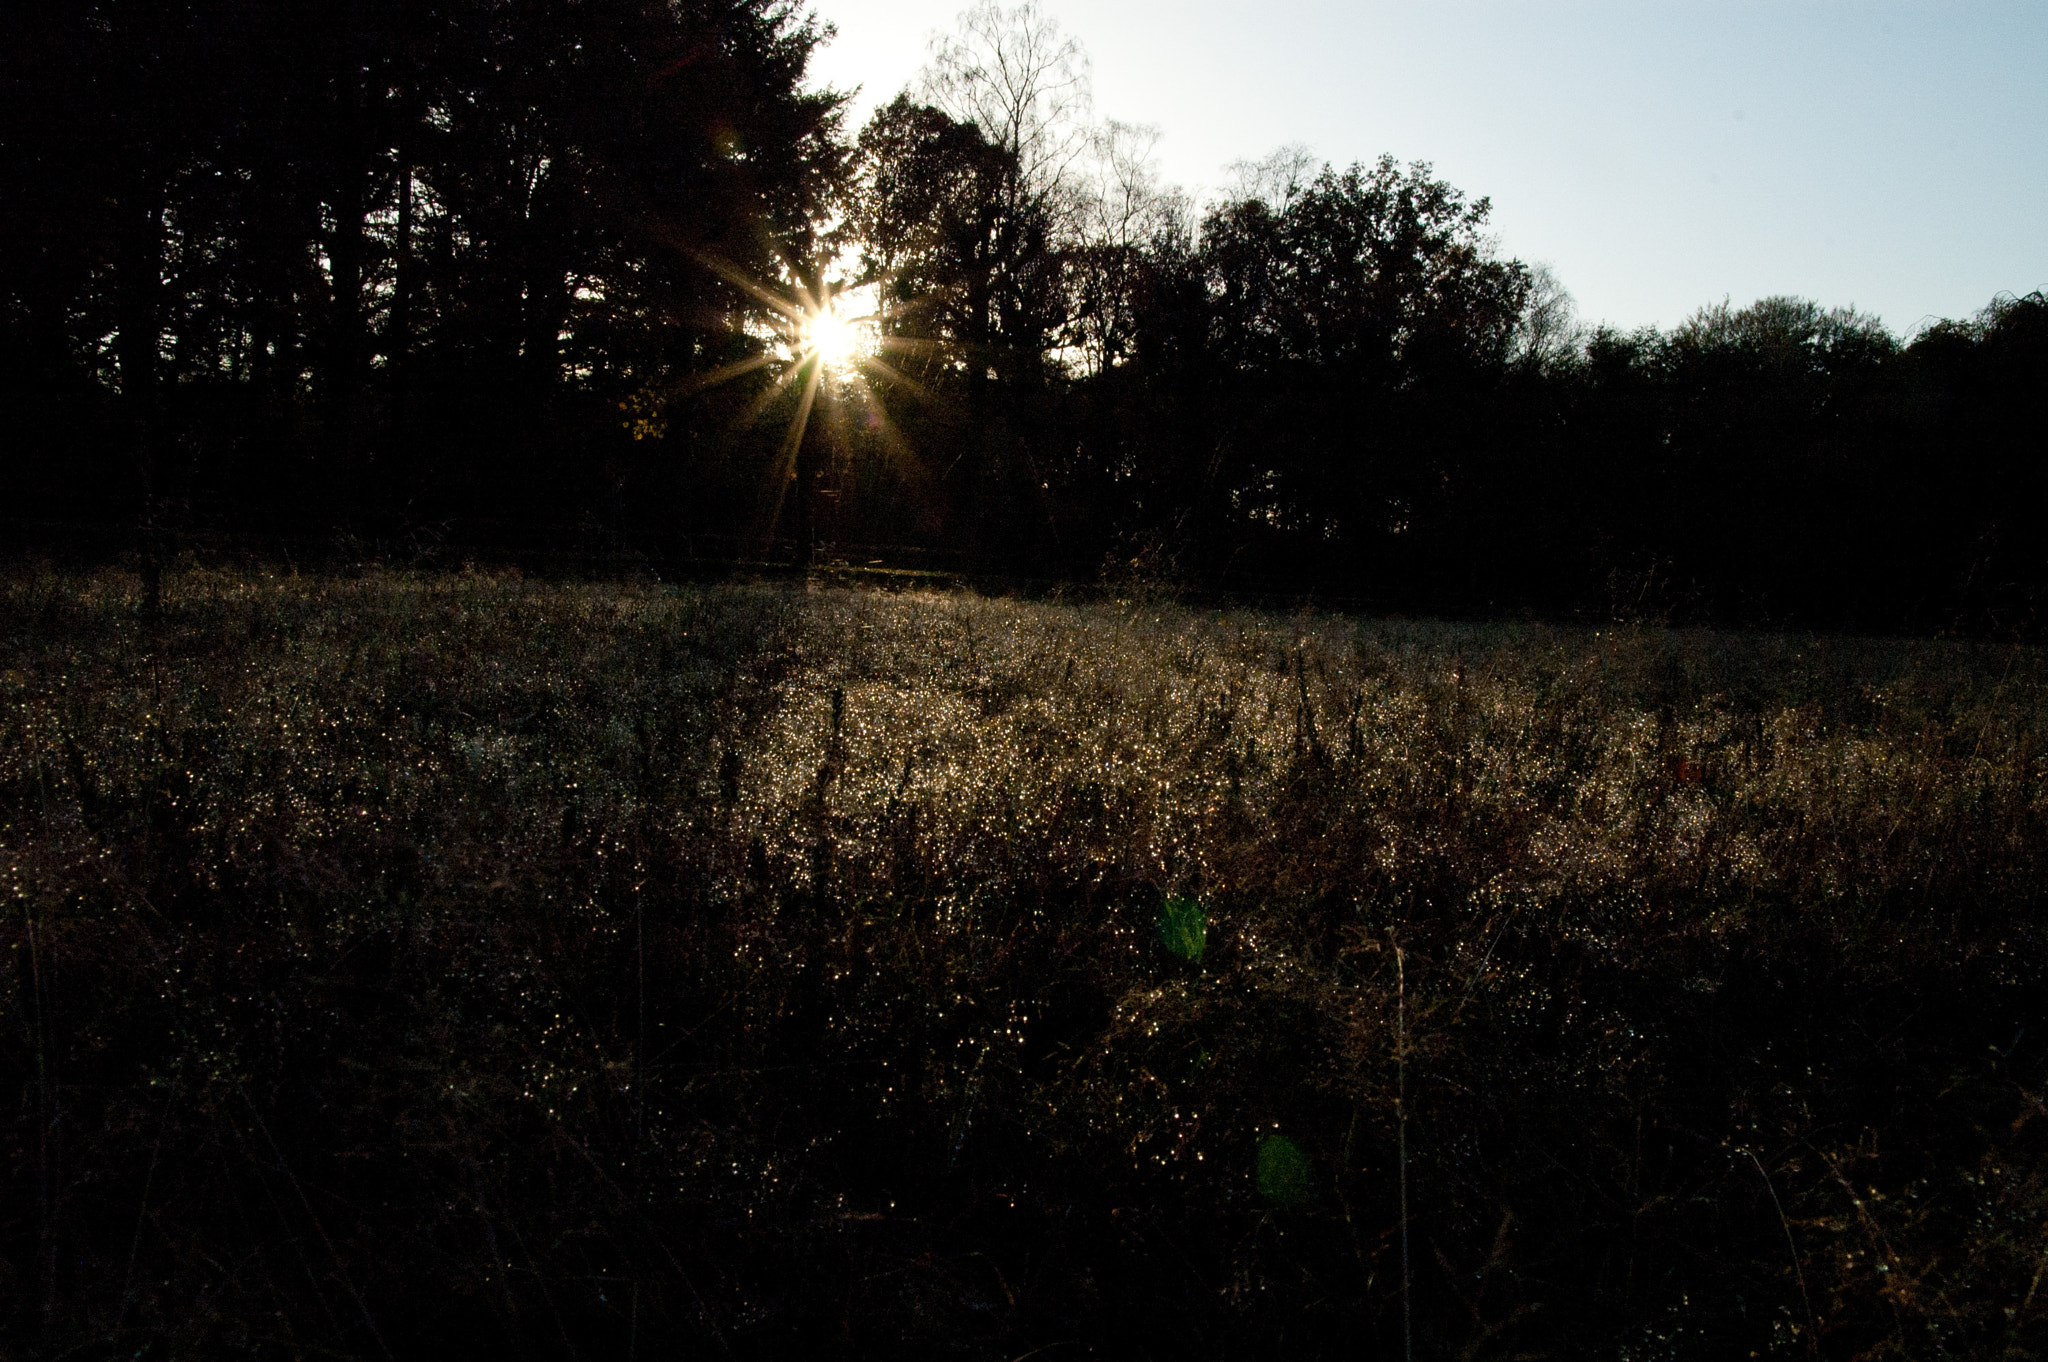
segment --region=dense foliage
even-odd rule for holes
[[[1416,1357],[2033,1356],[2048,1345],[2044,877],[2048,830],[2043,659],[2033,649],[1633,630],[1603,633],[775,590],[548,586],[486,577],[176,575],[151,619],[135,577],[12,577],[0,598],[0,1349],[11,1357],[892,1355],[1400,1356],[1405,1250]]]
[[[838,163],[836,98],[801,88],[818,25],[772,0],[589,0],[534,6],[485,3],[109,3],[12,7],[0,29],[0,195],[0,376],[16,424],[5,471],[12,504],[38,517],[121,514],[186,527],[417,528],[451,517],[545,521],[536,507],[587,509],[620,477],[619,403],[651,381],[731,359],[738,292],[698,262],[710,256],[765,275],[784,245],[815,229]]]

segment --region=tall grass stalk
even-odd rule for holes
[[[1410,1261],[1406,1084],[1407,1041],[1406,1012],[1405,959],[1398,940],[1390,929],[1389,936],[1395,959],[1397,983],[1396,1000],[1396,1057],[1397,1085],[1396,1090],[1397,1148],[1402,1285],[1402,1330],[1404,1359],[1412,1362],[1413,1350],[1412,1317],[1412,1271]]]

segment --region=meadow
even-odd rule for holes
[[[494,573],[312,575],[186,567],[150,602],[133,576],[16,570],[0,581],[0,1350],[17,1357],[889,1356],[2030,1357],[2048,1350],[2048,978],[2048,668],[2039,649],[1989,643],[1361,619],[1115,600],[1068,602],[777,585],[547,582]]]

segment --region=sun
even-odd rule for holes
[[[817,416],[819,429],[864,431],[890,457],[913,469],[916,462],[883,405],[882,386],[920,392],[916,383],[884,358],[911,343],[889,333],[881,281],[824,278],[825,270],[802,268],[786,255],[789,276],[780,288],[709,254],[690,252],[699,263],[753,300],[756,306],[743,315],[740,329],[757,344],[752,355],[688,378],[686,390],[694,392],[766,368],[774,375],[756,395],[740,424],[750,423],[786,394],[793,395],[790,418],[778,456],[764,478],[760,531],[765,552],[774,537],[789,489],[798,489],[800,511],[814,510],[802,498],[838,494],[813,490],[820,471],[818,461],[830,457],[823,440],[806,440]],[[621,404],[636,439],[654,423],[643,414],[646,403],[637,399]],[[815,524],[806,513],[799,523]],[[815,538],[806,551],[816,552]]]
[[[875,349],[876,333],[872,315],[855,315],[853,300],[842,293],[831,297],[819,308],[805,309],[796,340],[803,357],[816,356],[825,368],[840,372],[850,372]]]

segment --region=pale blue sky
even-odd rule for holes
[[[1042,0],[1043,6],[1092,56],[1097,114],[1161,127],[1160,164],[1167,178],[1195,191],[1222,186],[1227,164],[1297,142],[1337,165],[1379,156],[1429,160],[1445,180],[1494,202],[1494,227],[1505,253],[1551,264],[1589,321],[1670,326],[1704,303],[1788,293],[1869,310],[1903,333],[1930,317],[1970,315],[1999,293],[2048,287],[2048,2],[1951,4],[1747,3],[1337,3],[1333,0]],[[855,119],[904,86],[922,65],[929,32],[952,27],[963,0],[814,0],[840,34],[813,67],[818,83],[864,88]]]

